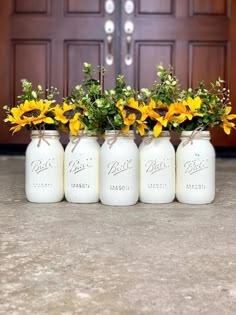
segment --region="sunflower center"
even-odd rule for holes
[[[25,118],[23,117],[34,117],[34,118],[38,117],[41,113],[42,112],[38,109],[34,109],[29,111],[28,111],[22,114],[20,118],[23,119]]]
[[[163,117],[164,116],[166,116],[164,115],[168,112],[167,111],[166,109],[155,108],[154,111],[159,114],[159,115]]]
[[[78,108],[76,109],[71,109],[64,112],[63,115],[68,119],[73,119],[76,113],[82,113],[82,109]]]
[[[125,107],[126,113],[127,116],[131,114],[135,114],[137,120],[140,120],[142,116],[142,113],[138,110],[134,108],[128,107],[129,106]]]
[[[189,112],[191,110],[189,106],[190,105],[186,105],[186,111]]]

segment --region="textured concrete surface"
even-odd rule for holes
[[[206,314],[213,315],[236,314],[236,160],[217,160],[217,191],[215,203],[209,205],[197,206],[180,204],[176,202],[166,205],[149,205],[140,203],[132,207],[107,207],[100,204],[86,205],[71,204],[64,202],[53,204],[38,204],[26,203],[24,192],[24,158],[2,157],[0,159],[0,314],[9,315],[28,315],[61,314],[65,315],[82,314]]]

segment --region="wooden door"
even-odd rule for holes
[[[70,91],[72,86],[82,82],[82,74],[83,62],[90,62],[94,65],[103,65],[108,52],[107,37],[104,27],[107,20],[114,20],[115,11],[107,16],[104,7],[104,1],[98,0],[88,0],[84,1],[72,0],[1,0],[0,5],[0,52],[1,72],[0,83],[1,87],[0,104],[15,104],[17,100],[17,95],[21,94],[21,90],[20,79],[25,78],[31,81],[35,84],[41,83],[43,87],[56,86],[61,93],[61,97],[67,95]],[[0,139],[0,143],[27,143],[29,140],[29,132],[24,131],[17,134],[12,137],[8,130],[9,125],[0,123],[1,134]],[[106,77],[106,87],[114,86],[115,82],[115,68],[116,66],[115,61],[107,68]],[[110,53],[114,55],[116,48],[116,42],[113,40]],[[0,120],[2,121],[4,116],[3,112],[0,109]]]
[[[156,65],[162,62],[164,66],[173,65],[175,72],[181,83],[183,88],[192,87],[196,87],[197,83],[202,80],[206,82],[214,81],[220,77],[230,84],[232,104],[236,113],[236,90],[234,86],[236,79],[236,1],[218,0],[183,0],[179,1],[165,0],[134,0],[134,12],[127,14],[125,11],[125,6],[128,0],[122,0],[122,50],[121,69],[130,84],[134,84],[135,88],[145,87],[150,85],[156,78]],[[225,136],[221,129],[213,132],[212,138],[215,146],[236,146],[236,135],[233,130],[231,136]],[[133,29],[130,49],[133,61],[129,66],[125,61],[125,56],[128,50],[127,43],[127,36],[124,25],[129,21],[133,23]]]
[[[170,64],[174,66],[175,72],[184,89],[189,86],[194,87],[199,80],[213,81],[220,76],[230,84],[232,102],[236,113],[236,90],[232,88],[236,79],[236,1],[224,0],[114,0],[115,10],[110,13],[106,13],[105,6],[109,0],[0,0],[0,83],[1,87],[0,104],[14,104],[17,96],[20,92],[20,78],[27,78],[36,84],[40,82],[44,86],[56,86],[61,92],[62,97],[70,91],[71,87],[81,81],[81,71],[83,62],[87,61],[97,65],[104,64],[107,70],[105,86],[110,87],[114,85],[115,77],[120,72],[124,74],[127,82],[136,88],[147,86],[156,79],[156,65],[161,62],[166,66]],[[26,131],[12,137],[6,124],[0,123],[0,143],[27,143],[29,135]],[[213,143],[217,146],[236,147],[236,137],[233,131],[231,136],[225,136],[222,131],[213,133]],[[105,23],[110,20],[114,22],[115,28],[112,38],[111,53],[114,59],[112,64],[105,64],[108,53],[107,35],[104,28]],[[127,21],[133,23],[133,31],[129,34],[124,30],[124,26]],[[0,122],[4,117],[3,112],[0,108]],[[130,9],[130,1],[134,4],[133,8]],[[126,58],[129,52],[132,60]]]

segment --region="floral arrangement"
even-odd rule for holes
[[[126,84],[122,75],[117,75],[115,89],[103,89],[105,70],[102,66],[97,73],[90,64],[85,62],[83,70],[84,76],[82,83],[74,87],[69,95],[63,98],[62,104],[55,104],[54,95],[58,93],[57,89],[53,87],[46,91],[46,99],[41,97],[45,93],[40,84],[35,91],[30,81],[22,80],[23,95],[19,95],[19,104],[11,108],[4,106],[8,117],[4,120],[14,125],[11,129],[14,133],[25,127],[32,129],[58,128],[77,137],[80,130],[100,135],[104,134],[106,130],[117,130],[125,134],[131,129],[141,136],[152,133],[157,138],[163,130],[183,131],[207,130],[216,126],[220,126],[228,136],[235,125],[236,114],[231,114],[232,108],[230,101],[230,91],[224,87],[224,81],[219,79],[214,83],[210,83],[210,89],[207,89],[204,82],[200,82],[196,89],[180,90],[180,86],[171,66],[165,68],[159,64],[157,68],[157,79],[150,88],[143,88],[138,92]],[[99,75],[99,79],[94,78]]]
[[[53,129],[58,124],[54,118],[54,110],[55,104],[54,96],[59,93],[56,88],[52,87],[46,90],[46,99],[42,98],[42,95],[45,93],[41,85],[38,85],[36,90],[33,89],[32,83],[25,79],[21,79],[23,95],[18,96],[19,104],[11,108],[8,106],[4,106],[7,116],[4,122],[9,122],[14,126],[9,129],[14,133],[20,131],[24,127],[31,129],[42,130],[46,128]]]
[[[125,134],[131,129],[136,130],[143,136],[146,125],[145,120],[147,116],[146,109],[148,109],[144,105],[137,92],[128,85],[125,84],[124,77],[120,74],[116,79],[116,84],[115,89],[105,90],[101,98],[96,101],[97,106],[99,115],[98,120],[101,125],[101,129],[103,132],[107,130],[118,130]]]
[[[175,122],[175,105],[178,99],[179,93],[179,88],[178,79],[174,76],[172,67],[165,68],[161,65],[158,65],[157,69],[158,69],[157,75],[159,82],[155,81],[150,89],[146,88],[141,89],[142,97],[147,104],[146,107],[147,116],[146,121],[147,127],[147,131],[153,132],[154,137],[158,137],[163,130],[170,130],[174,128]]]
[[[165,68],[159,64],[157,76],[160,78],[160,83],[155,83],[152,89],[143,89],[141,90],[145,97],[150,100],[148,106],[148,115],[147,122],[148,130],[153,131],[155,137],[159,136],[162,130],[173,130],[180,133],[182,131],[207,130],[218,125],[223,128],[226,134],[230,134],[232,128],[235,128],[235,124],[231,121],[236,118],[236,114],[230,114],[232,109],[230,101],[230,91],[224,87],[224,81],[219,78],[215,83],[210,83],[210,89],[207,89],[204,82],[200,82],[195,90],[191,88],[180,91],[177,78],[173,74],[173,67]]]
[[[63,99],[63,104],[57,104],[55,108],[55,118],[59,123],[59,128],[66,133],[70,133],[76,137],[80,131],[89,132],[94,134],[99,133],[99,125],[96,101],[101,98],[102,90],[102,85],[101,80],[94,79],[96,74],[97,76],[97,72],[93,69],[91,64],[84,63],[83,74],[84,72],[84,77],[83,81],[81,85],[77,85],[73,88],[71,93]],[[99,75],[103,77],[105,69],[101,67],[99,70]]]
[[[80,130],[87,132],[97,133],[99,135],[104,134],[106,130],[118,130],[123,133],[127,133],[131,127],[136,127],[143,135],[146,125],[142,123],[146,117],[143,110],[145,107],[140,106],[140,102],[135,100],[135,96],[137,92],[125,84],[123,75],[119,75],[116,79],[116,85],[114,89],[108,89],[103,91],[102,83],[104,79],[105,72],[105,68],[100,68],[99,71],[100,80],[94,79],[97,73],[90,63],[84,63],[83,74],[84,72],[84,78],[81,85],[78,85],[73,88],[71,94],[64,98],[62,105],[56,105],[55,110],[55,119],[58,120],[62,130],[72,134],[76,136]]]
[[[204,81],[200,82],[195,90],[190,88],[187,90],[183,90],[180,94],[180,102],[175,108],[175,114],[177,118],[177,130],[181,131],[186,130],[186,131],[191,130],[199,129],[206,130],[213,127],[218,126],[224,129],[224,131],[228,136],[230,133],[232,128],[235,128],[235,123],[232,122],[232,120],[236,119],[236,114],[230,114],[232,109],[230,99],[230,90],[224,87],[224,81],[219,78],[215,83],[210,83],[210,89],[206,89]]]

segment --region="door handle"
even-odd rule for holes
[[[132,34],[134,30],[134,25],[132,21],[126,21],[124,25],[124,30],[126,34],[126,46],[127,48],[125,58],[125,64],[128,66],[132,65],[133,61],[133,58],[131,54],[132,35]]]
[[[112,53],[112,48],[113,38],[112,34],[114,33],[115,27],[114,22],[110,20],[107,20],[105,23],[105,24],[104,28],[107,35],[106,39],[107,41],[107,52],[105,60],[107,65],[112,65],[114,60]]]
[[[108,65],[112,65],[113,63],[112,47],[112,39],[113,41],[112,35],[107,35],[107,48],[106,63]]]
[[[127,35],[126,38],[127,51],[126,53],[125,60],[125,64],[128,66],[132,65],[133,60],[130,50],[131,52],[131,45],[132,37],[131,35]]]

